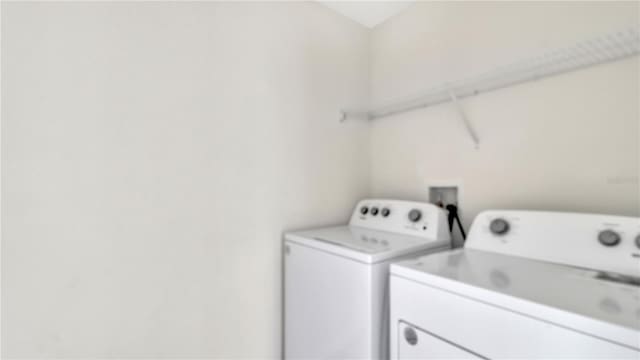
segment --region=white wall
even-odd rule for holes
[[[479,149],[475,150],[454,108],[447,104],[377,120],[372,123],[371,143],[372,159],[372,191],[378,197],[428,199],[427,184],[450,181],[462,185],[461,204],[465,221],[468,225],[479,210],[491,208],[505,208],[597,212],[636,216],[640,214],[638,174],[640,170],[639,144],[640,104],[640,66],[636,58],[578,71],[481,95],[462,101],[464,111],[477,130],[481,141]],[[639,2],[555,2],[419,2],[373,30],[372,37],[371,101],[378,103],[422,92],[432,87],[506,65],[522,57],[639,23]]]
[[[368,32],[317,3],[2,3],[2,341],[4,357],[115,358],[278,358],[281,350],[281,232],[286,229],[345,221],[355,201],[368,194],[368,131],[362,123],[338,124],[337,113],[342,106],[365,103],[368,95]]]
[[[345,221],[356,199],[369,195],[426,200],[428,183],[451,179],[463,184],[462,205],[467,224],[480,209],[501,207],[567,210],[639,215],[639,65],[636,58],[493,92],[462,102],[481,138],[480,149],[474,150],[453,108],[444,105],[376,121],[369,125],[356,121],[338,124],[337,109],[365,105],[370,95],[374,103],[420,92],[436,84],[484,71],[509,60],[638,21],[638,3],[420,3],[369,32],[316,3],[2,3],[2,349],[4,357],[278,358],[281,350],[281,234],[283,230]]]

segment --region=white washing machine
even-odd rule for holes
[[[445,214],[439,207],[425,203],[372,199],[358,202],[348,225],[285,234],[284,251],[284,275],[285,297],[284,301],[285,359],[388,359],[388,267],[390,262],[426,254],[450,248],[450,238]]]
[[[443,359],[447,358],[524,359],[640,359],[640,218],[599,215],[518,211],[488,211],[477,215],[464,248],[391,265],[390,288],[391,358],[396,359]]]

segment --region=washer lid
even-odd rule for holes
[[[472,298],[537,318],[632,346],[640,347],[638,333],[640,326],[640,279],[621,275],[533,260],[472,249],[459,249],[392,264],[390,270],[392,276],[398,276]]]
[[[352,226],[342,226],[336,227],[324,228],[285,234],[285,239],[294,242],[338,255],[350,258],[365,263],[374,263],[404,255],[410,254],[417,251],[447,246],[449,242],[445,240],[437,240],[398,234]]]

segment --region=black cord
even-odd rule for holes
[[[446,206],[446,210],[448,211],[448,217],[449,229],[451,233],[453,232],[454,222],[458,221],[457,222],[458,226],[463,238],[463,240],[466,240],[466,234],[463,227],[458,213],[458,209],[456,205],[450,204]]]

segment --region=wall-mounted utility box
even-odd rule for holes
[[[461,217],[463,216],[459,201],[460,191],[460,182],[446,181],[448,182],[439,182],[436,184],[432,184],[428,185],[429,201],[434,204],[444,208],[448,205],[452,204],[458,206],[458,216]],[[464,243],[464,236],[460,231],[458,225],[454,223],[452,231],[452,239],[453,247],[461,247]]]
[[[449,204],[453,204],[458,205],[458,186],[429,186],[429,201],[432,203],[443,207]]]

